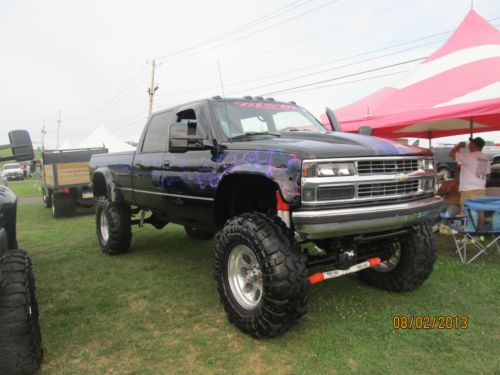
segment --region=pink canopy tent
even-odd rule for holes
[[[459,27],[444,45],[407,74],[399,84],[385,88],[357,102],[334,111],[344,132],[358,132],[359,126],[370,126],[373,130],[373,135],[392,138],[408,137],[433,138],[468,133],[473,125],[474,132],[500,130],[500,32],[474,11],[470,11]]]

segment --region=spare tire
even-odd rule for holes
[[[25,252],[20,250],[12,250],[5,253],[0,259],[0,374],[33,374],[39,369],[43,355],[41,344],[41,336],[38,322],[39,312],[35,294],[35,283],[31,267],[31,260]]]

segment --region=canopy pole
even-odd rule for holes
[[[471,117],[470,120],[470,141],[472,141],[473,137],[473,117]]]
[[[428,131],[428,138],[429,148],[431,151],[432,147],[432,132],[430,131]]]

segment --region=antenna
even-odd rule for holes
[[[222,95],[225,100],[225,94],[224,89],[222,76],[221,69],[220,61],[219,60],[217,61],[218,67],[219,75],[222,92]]]
[[[221,65],[219,60],[217,60],[219,75],[222,92],[222,96],[224,101],[224,107],[226,115],[227,130],[228,130],[230,139],[232,138],[231,127],[229,120],[229,116],[228,112],[226,98],[223,83],[222,74]]]

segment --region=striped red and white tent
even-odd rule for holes
[[[472,9],[455,32],[443,46],[427,58],[401,80],[399,84],[385,88],[357,102],[335,111],[343,131],[356,132],[360,126],[371,126],[374,135],[393,138],[408,137],[433,138],[468,133],[472,124],[475,132],[500,130],[500,32]]]

